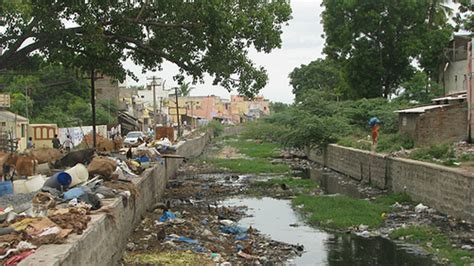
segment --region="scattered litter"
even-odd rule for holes
[[[416,206],[415,207],[415,212],[419,213],[427,211],[429,207],[424,205],[421,203],[420,203]]]
[[[159,221],[161,222],[165,222],[169,220],[176,219],[176,215],[170,211],[165,211],[161,217],[160,217]]]

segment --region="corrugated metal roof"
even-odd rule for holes
[[[394,111],[397,113],[423,113],[429,110],[436,109],[444,107],[449,106],[449,104],[446,104],[442,105],[435,105],[421,106],[419,107]]]
[[[449,100],[447,101],[459,100],[463,100],[467,98],[467,94],[465,93],[461,93],[463,94],[454,95],[450,95],[433,99],[431,100],[434,102],[438,101],[442,101]]]

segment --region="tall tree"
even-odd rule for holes
[[[327,98],[335,99],[341,96],[345,96],[347,92],[347,84],[343,73],[340,69],[340,66],[333,61],[328,59],[317,59],[309,64],[296,67],[289,75],[291,84],[293,88],[293,94],[295,94],[295,101],[297,102],[303,100],[305,94],[313,90],[317,90],[324,93]]]
[[[194,87],[190,86],[191,83],[189,82],[185,82],[187,83],[182,83],[178,88],[178,94],[181,96],[186,97],[184,96],[189,96],[192,89],[193,91]]]
[[[457,23],[457,29],[461,29],[469,32],[472,33],[474,32],[474,3],[470,0],[458,0],[454,2],[460,3],[459,4],[459,9],[454,19]]]
[[[214,78],[214,82],[229,90],[235,88],[242,94],[253,97],[266,83],[267,77],[265,69],[256,66],[247,56],[249,47],[253,47],[260,52],[268,52],[281,46],[281,26],[290,19],[291,11],[288,1],[247,0],[243,1],[211,0],[184,1],[180,0],[160,1],[104,1],[100,0],[80,1],[57,1],[32,0],[28,1],[2,1],[0,10],[6,22],[6,31],[0,38],[0,45],[4,50],[4,54],[0,56],[0,69],[11,69],[19,67],[19,63],[27,61],[33,53],[39,53],[49,59],[80,67],[88,71],[93,68],[122,80],[127,72],[120,63],[127,58],[142,66],[146,70],[160,69],[163,61],[167,60],[177,65],[181,72],[176,78],[182,81],[185,75],[193,76],[194,81],[202,80],[204,73],[208,73]]]
[[[389,97],[398,87],[403,82],[409,79],[414,73],[413,61],[417,59],[422,67],[432,72],[437,68],[437,64],[440,62],[443,49],[449,39],[451,31],[441,5],[443,1],[432,0],[410,1],[376,0],[322,0],[325,10],[322,15],[326,39],[324,51],[330,59],[336,60],[342,65],[355,98],[364,97]]]

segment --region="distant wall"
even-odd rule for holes
[[[308,158],[324,166],[364,183],[369,183],[381,189],[387,189],[393,192],[406,192],[414,201],[419,201],[444,213],[463,219],[474,221],[474,174],[458,169],[412,160],[396,158],[332,144],[327,147],[324,151],[320,152],[312,150],[307,150]]]
[[[245,127],[242,125],[239,125],[235,126],[225,127],[223,132],[222,135],[224,136],[237,135],[244,131]]]

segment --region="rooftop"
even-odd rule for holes
[[[394,111],[397,113],[423,113],[429,110],[431,110],[441,108],[448,106],[450,105],[448,104],[444,104],[440,105],[430,105],[417,107],[408,109]]]

